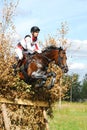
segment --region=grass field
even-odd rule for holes
[[[62,103],[61,108],[61,109],[58,108],[58,104],[55,104],[54,108],[53,109],[54,113],[54,117],[53,119],[49,119],[49,124],[50,130],[87,130],[87,103]]]

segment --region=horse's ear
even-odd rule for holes
[[[59,50],[59,51],[63,50],[63,49],[60,45]]]

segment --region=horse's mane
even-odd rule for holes
[[[46,50],[51,49],[58,49],[58,47],[52,45],[47,47],[46,46]]]
[[[36,59],[40,59],[38,60],[42,59],[42,56],[45,61],[46,59],[46,57],[42,54],[45,52],[50,52],[48,54],[52,56],[54,55],[51,55],[50,51],[53,50],[51,51],[56,50],[58,50],[59,52],[64,49],[62,47],[58,47],[51,45],[52,46],[47,46],[43,52],[39,54],[40,53],[34,53],[33,55],[29,55],[28,57],[28,61],[32,61],[33,58],[33,60]]]
[[[60,51],[64,49],[61,47],[57,47],[53,45],[49,46],[47,46],[44,51],[55,50],[56,50],[56,49]]]

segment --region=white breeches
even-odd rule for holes
[[[23,53],[21,49],[17,47],[16,47],[15,51],[20,60],[23,58]]]

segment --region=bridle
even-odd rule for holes
[[[58,62],[58,66],[62,69],[64,69],[68,66],[66,65],[61,64],[63,63],[63,56],[60,55],[61,51],[64,51],[62,50],[59,51]],[[65,54],[65,52],[62,53]]]

